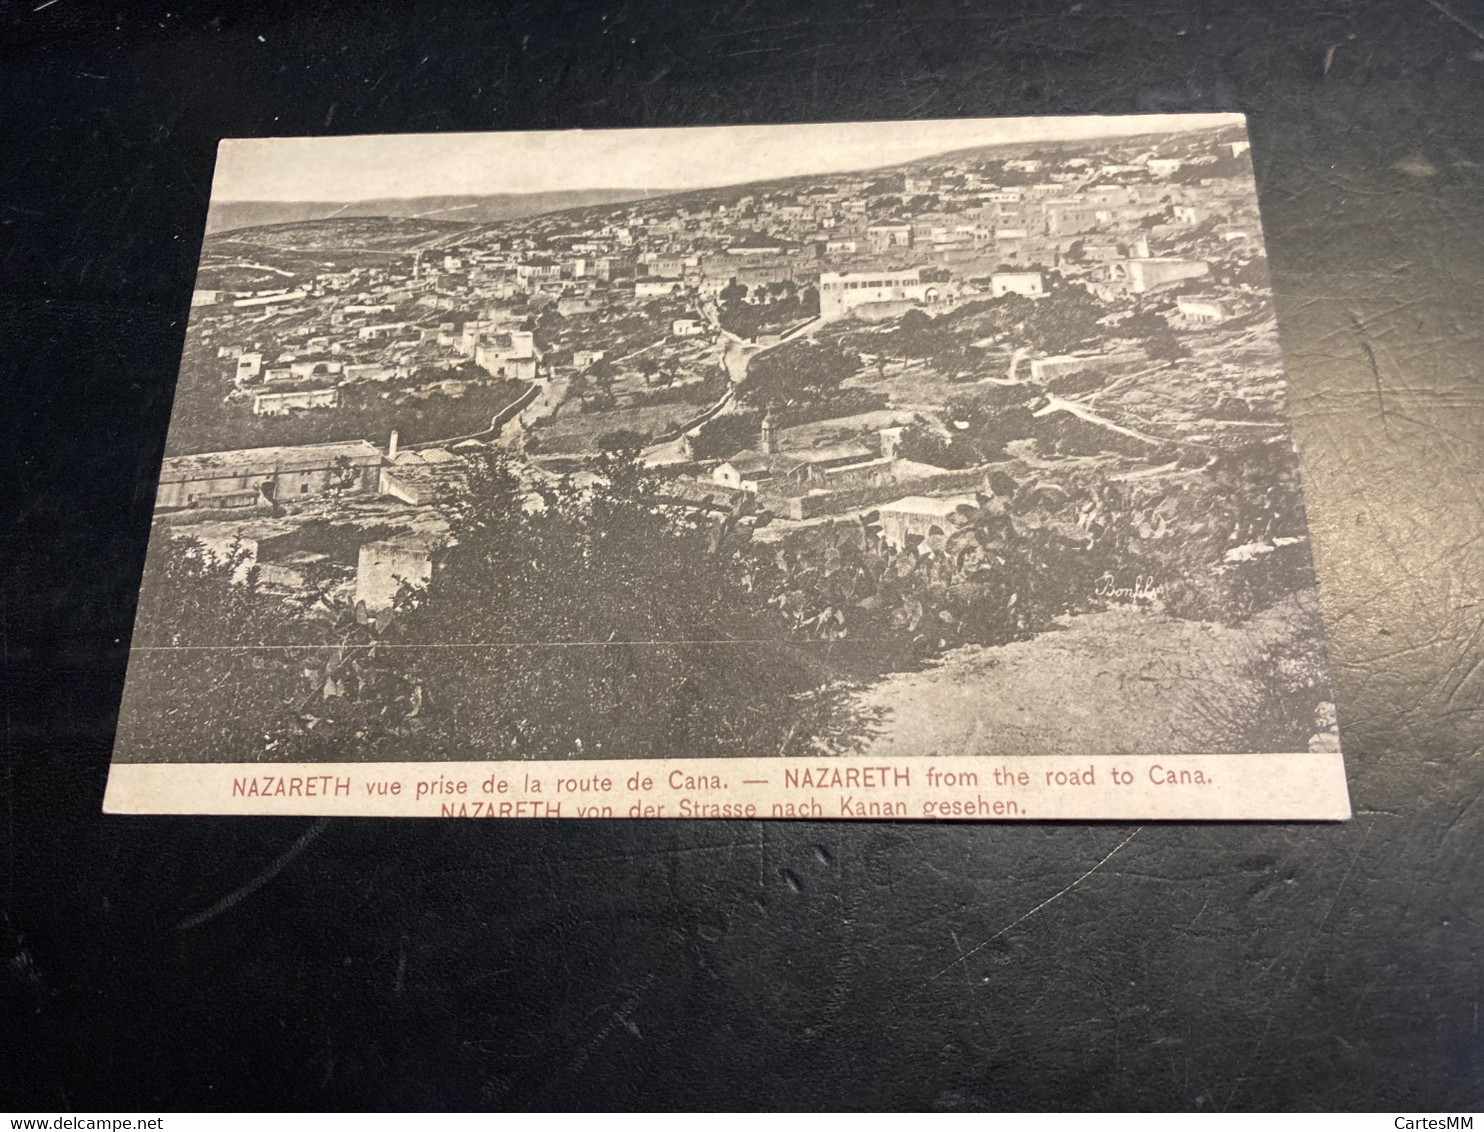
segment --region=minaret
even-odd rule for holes
[[[761,433],[760,446],[763,453],[769,455],[774,453],[774,425],[770,411],[764,417],[761,423]]]

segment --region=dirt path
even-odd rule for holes
[[[1033,414],[1037,417],[1043,417],[1055,412],[1066,412],[1085,421],[1102,427],[1116,433],[1156,446],[1172,443],[1183,443],[1179,441],[1168,441],[1118,424],[1095,412],[1079,401],[1068,400],[1055,395],[1048,395],[1048,403]]]
[[[1161,612],[1128,606],[1068,619],[1063,629],[997,648],[974,646],[957,649],[927,671],[895,674],[859,693],[860,707],[884,710],[884,729],[866,752],[872,755],[1075,755],[1177,752],[1227,752],[1241,749],[1236,736],[1270,693],[1249,669],[1301,632],[1312,613],[1294,598],[1236,628],[1175,619]]]

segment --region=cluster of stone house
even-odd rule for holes
[[[245,580],[249,567],[256,567],[260,583],[289,589],[304,585],[306,572],[327,557],[299,546],[300,521],[284,514],[275,504],[310,500],[332,493],[351,496],[379,496],[413,506],[414,530],[359,546],[354,596],[376,610],[390,605],[403,582],[421,586],[430,578],[436,550],[446,542],[447,524],[429,507],[464,489],[467,464],[459,455],[439,447],[399,451],[395,433],[385,453],[366,441],[228,451],[166,459],[162,468],[156,509],[164,514],[190,512],[200,516],[190,524],[191,534],[221,556],[235,551],[241,558],[236,580]]]
[[[366,440],[224,451],[166,458],[162,466],[156,508],[162,512],[194,510],[200,512],[271,509],[273,505],[313,499],[333,492],[341,496],[382,495],[416,506],[428,505],[462,489],[467,465],[462,456],[437,445],[400,449],[397,434],[393,432],[385,452]]]
[[[235,396],[261,417],[335,408],[346,382],[387,380],[469,359],[496,377],[534,381],[544,359],[524,319],[549,303],[569,318],[682,296],[713,297],[735,283],[749,288],[749,302],[817,284],[822,317],[892,318],[913,307],[940,314],[972,298],[1043,295],[1049,268],[1083,280],[1096,295],[1120,299],[1179,289],[1175,316],[1190,328],[1223,322],[1244,310],[1241,298],[1212,285],[1213,294],[1184,294],[1185,284],[1208,275],[1213,262],[1256,245],[1256,213],[1223,187],[1188,188],[1190,166],[1204,158],[1125,153],[1098,158],[1028,157],[1002,163],[1015,178],[958,165],[908,171],[900,190],[879,187],[878,174],[840,175],[804,190],[792,185],[705,201],[638,202],[597,219],[565,213],[533,218],[518,231],[416,256],[410,267],[322,273],[311,288],[280,288],[250,295],[202,290],[192,297],[218,331],[266,321],[268,330],[236,337],[244,346],[227,348],[235,363]],[[337,444],[255,449],[167,459],[161,478],[160,509],[265,520],[285,501],[326,495],[377,496],[428,512],[445,493],[459,490],[463,461],[445,448],[383,452],[365,440]],[[893,429],[874,441],[791,448],[776,441],[768,421],[757,445],[735,454],[710,473],[714,485],[778,497],[822,499],[855,489],[922,490],[938,469],[900,458]],[[425,532],[362,547],[356,594],[373,606],[389,602],[400,580],[427,580],[438,536]],[[893,543],[942,525],[959,501],[922,495],[882,506],[883,527]],[[665,322],[673,338],[695,338],[711,332],[705,316],[666,304]],[[1030,362],[1037,380],[1093,363],[1076,356]],[[274,341],[273,318],[302,309],[291,337]],[[572,365],[581,370],[602,356],[602,350],[575,350]],[[1150,256],[1149,239],[1180,254]],[[1196,250],[1210,236],[1210,263]]]
[[[825,493],[860,487],[872,487],[934,474],[943,470],[899,457],[896,449],[903,429],[896,427],[879,430],[879,445],[875,448],[856,442],[810,447],[789,448],[779,444],[771,417],[763,418],[758,446],[738,452],[712,470],[712,482],[728,489],[783,496]]]

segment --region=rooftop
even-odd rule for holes
[[[843,464],[874,460],[878,453],[860,444],[838,444],[825,447],[806,449],[795,449],[768,454],[758,449],[746,449],[735,454],[726,462],[741,472],[750,474],[766,470],[774,474],[785,475],[803,466],[826,464]]]
[[[330,467],[342,459],[356,466],[377,465],[381,460],[381,452],[366,439],[297,446],[281,446],[207,453],[164,458],[160,479],[162,483],[182,482],[204,477],[247,475]]]
[[[952,514],[962,505],[976,506],[975,496],[962,494],[947,497],[909,496],[881,505],[877,509],[880,513],[928,515],[938,517],[946,517]]]

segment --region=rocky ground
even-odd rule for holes
[[[1311,636],[1318,602],[1309,594],[1295,595],[1236,627],[1180,620],[1156,609],[1127,605],[1066,619],[1059,629],[1001,647],[969,646],[955,650],[926,670],[892,674],[857,694],[857,707],[883,711],[883,728],[866,752],[873,755],[1068,755],[1304,749],[1308,744],[1261,743],[1253,724],[1274,715],[1275,682],[1284,679],[1282,653]]]

